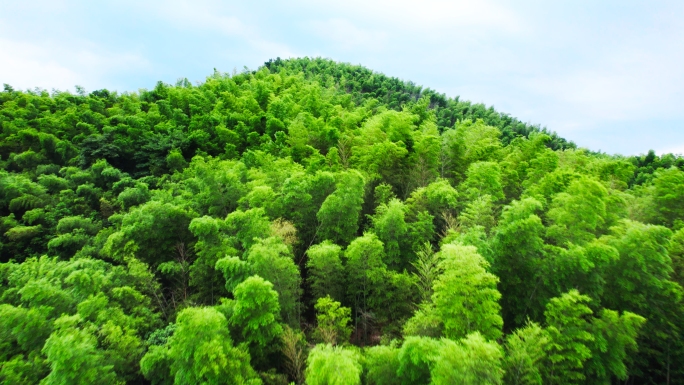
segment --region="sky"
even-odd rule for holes
[[[104,88],[122,92],[153,88],[158,80],[174,84],[180,77],[199,83],[216,70],[227,72],[255,69],[271,58],[320,57],[356,64],[430,88],[449,96],[486,104],[529,123],[538,124],[588,149],[634,156],[648,151],[684,153],[684,1],[564,1],[506,1],[368,0],[324,1],[320,0],[260,1],[165,0],[135,1],[0,0],[0,81],[19,89],[75,90],[76,84],[90,91]]]

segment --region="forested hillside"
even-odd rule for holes
[[[455,384],[684,384],[684,258],[684,158],[672,155],[615,156],[584,150],[550,132],[484,106],[456,99],[360,67],[321,59],[272,60],[257,70],[229,75],[217,72],[196,86],[185,80],[134,93],[18,91],[6,85],[0,97],[0,381],[5,384]]]

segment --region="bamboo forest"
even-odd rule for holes
[[[258,69],[215,73],[195,85],[186,79],[133,92],[17,90],[5,84],[0,101],[0,384],[417,384],[684,384],[684,158],[678,155],[613,155],[582,148],[550,131],[494,110],[358,66],[319,58],[270,60]]]

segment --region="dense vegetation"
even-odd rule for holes
[[[684,160],[674,155],[614,156],[582,150],[554,134],[479,105],[454,99],[356,66],[306,58],[270,61],[258,70],[229,75],[216,72],[196,87],[185,80],[136,93],[16,91],[6,84],[0,98],[0,381],[4,384],[195,384],[430,384],[656,384],[684,382],[684,302]]]

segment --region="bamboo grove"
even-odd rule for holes
[[[684,158],[672,155],[613,156],[580,148],[553,133],[498,112],[356,66],[320,59],[271,60],[257,70],[228,74],[217,72],[195,86],[185,79],[138,92],[15,90],[7,84],[0,94],[0,377],[3,384],[559,384],[674,384],[684,382],[684,302]]]

